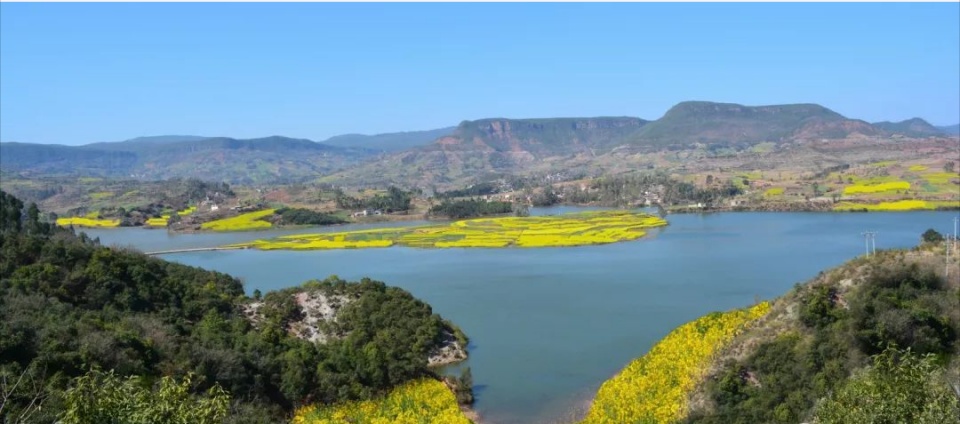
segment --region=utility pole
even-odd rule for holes
[[[875,254],[875,237],[876,231],[866,231],[861,234],[865,237],[865,248],[867,257],[871,256],[871,243],[873,241],[872,250]]]
[[[949,274],[951,250],[951,246],[955,240],[950,240],[951,235],[947,234],[946,246],[945,269],[945,279],[949,282]]]
[[[958,216],[954,218],[954,228],[953,243],[956,244],[958,239],[958,227],[960,227],[960,216]],[[956,246],[954,246],[954,250],[956,250]]]

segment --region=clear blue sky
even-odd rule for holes
[[[873,121],[921,117],[941,126],[960,122],[960,4],[101,4],[4,4],[0,5],[0,140],[71,144],[120,140],[143,135],[184,134],[254,137],[276,134],[320,140],[341,133],[372,133],[437,128],[484,117],[631,116],[655,119],[680,100],[710,100],[752,105],[806,102],[819,103],[848,116]]]

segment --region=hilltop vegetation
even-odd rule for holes
[[[960,327],[960,288],[956,282],[947,282],[942,275],[944,244],[928,244],[912,251],[883,251],[871,259],[861,258],[826,273],[777,300],[770,314],[737,339],[715,358],[709,378],[693,397],[698,406],[685,422],[697,423],[814,422],[846,422],[859,414],[878,422],[960,422],[960,397],[943,395],[951,390],[949,384],[958,384],[956,371],[960,360],[957,338]],[[856,393],[874,398],[879,402],[840,412]],[[948,421],[927,419],[948,416]],[[915,408],[926,403],[929,408]]]
[[[652,122],[638,135],[639,139],[660,146],[699,143],[709,144],[714,143],[751,145],[767,141],[779,143],[807,135],[823,138],[842,138],[854,131],[875,135],[878,131],[865,122],[850,120],[837,113],[822,106],[813,104],[803,104],[760,106],[753,107],[735,104],[692,101],[679,103],[667,111],[662,118]]]
[[[8,381],[22,381],[15,387],[4,385],[2,416],[16,417],[29,413],[32,422],[53,422],[77,404],[69,389],[81,387],[86,378],[98,378],[90,369],[112,370],[116,377],[137,376],[150,383],[167,376],[182,379],[193,373],[188,392],[198,396],[218,386],[231,398],[226,422],[273,423],[305,404],[370,399],[412,379],[436,378],[427,366],[430,354],[460,332],[431,311],[430,307],[402,290],[369,280],[352,284],[335,278],[251,299],[245,295],[240,281],[227,275],[152,258],[137,252],[105,248],[87,237],[44,222],[38,209],[0,191],[0,374]],[[336,312],[336,336],[317,344],[293,330],[305,309],[297,301],[298,293],[330,289],[342,296],[344,305]],[[255,303],[256,320],[247,314]],[[103,387],[126,390],[112,383]]]

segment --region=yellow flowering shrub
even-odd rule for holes
[[[260,219],[274,214],[275,209],[266,209],[254,212],[251,212],[228,218],[208,222],[201,224],[201,228],[217,231],[237,231],[259,229],[264,229],[272,227],[272,223]]]
[[[723,313],[718,312],[712,313],[677,328],[660,341],[644,356],[632,362],[618,374],[601,386],[583,423],[587,424],[606,423],[612,424],[633,423],[669,423],[681,419],[687,411],[686,399],[688,394],[703,378],[712,356],[752,322],[766,314],[770,308],[769,303],[764,302],[752,307]]]
[[[385,398],[326,406],[308,406],[297,411],[291,424],[332,424],[339,423],[388,424],[470,424],[470,420],[466,418],[460,410],[453,392],[443,383],[434,379],[422,379],[409,382],[394,389]]]
[[[551,216],[482,218],[458,221],[449,224],[417,227],[386,228],[335,233],[303,234],[284,236],[271,240],[261,240],[235,245],[263,249],[331,249],[399,246],[431,248],[478,247],[487,248],[497,248],[509,246],[526,247],[554,247],[612,243],[637,239],[645,235],[644,229],[666,225],[666,220],[646,214],[623,211],[603,211]]]

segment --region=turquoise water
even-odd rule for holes
[[[297,252],[247,250],[166,254],[165,259],[230,273],[244,280],[248,292],[273,290],[332,275],[351,280],[367,276],[405,289],[434,306],[434,310],[459,325],[471,338],[470,361],[477,392],[476,408],[486,423],[532,423],[565,422],[576,416],[601,383],[677,326],[709,312],[751,305],[755,299],[771,299],[824,270],[864,253],[863,230],[875,230],[877,249],[913,247],[927,227],[950,233],[956,212],[856,213],[736,213],[667,216],[670,226],[653,230],[643,240],[600,246],[529,249],[424,249],[402,248]],[[206,247],[276,235],[317,231],[308,229],[254,233],[168,235],[164,231],[133,229],[87,231],[107,244],[133,245],[146,251],[185,247]],[[534,209],[537,214],[566,212],[576,208]]]

